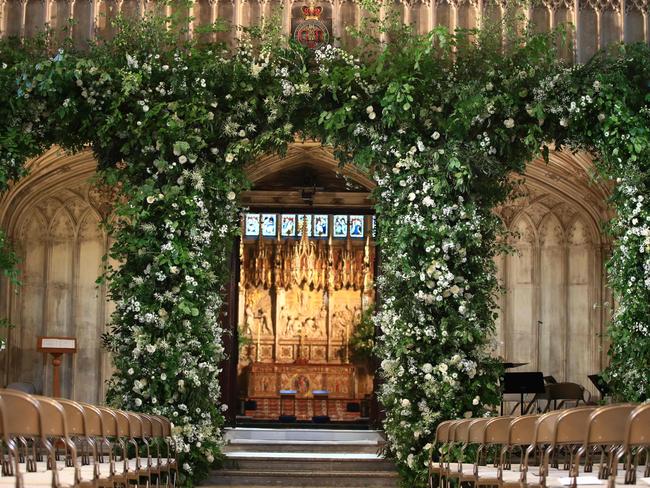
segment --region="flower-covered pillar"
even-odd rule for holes
[[[431,149],[419,142],[412,147],[393,151],[394,166],[383,168],[378,177],[378,219],[380,227],[379,245],[382,252],[382,272],[377,281],[384,301],[375,319],[382,331],[380,350],[383,384],[378,396],[386,410],[385,429],[391,448],[402,465],[409,468],[407,476],[421,477],[428,460],[429,446],[437,424],[443,419],[482,414],[486,407],[498,403],[498,366],[490,354],[496,284],[493,259],[498,223],[489,208],[464,191],[454,191],[448,176],[451,168],[460,179],[467,176],[469,167],[461,163],[458,155],[451,151]]]

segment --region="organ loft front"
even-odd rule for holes
[[[352,420],[362,417],[373,388],[373,376],[368,357],[357,354],[356,345],[369,328],[361,326],[374,302],[374,271],[375,249],[373,237],[375,221],[372,215],[340,213],[308,213],[247,213],[243,215],[240,249],[239,301],[238,318],[239,346],[238,381],[244,416],[256,419],[276,419],[283,414],[295,415],[299,419],[309,420],[316,415],[327,415],[332,420]]]

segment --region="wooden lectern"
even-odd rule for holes
[[[56,398],[61,397],[60,373],[61,357],[64,354],[72,354],[76,352],[77,346],[75,337],[37,337],[37,351],[52,355],[53,375],[53,386],[52,395]]]

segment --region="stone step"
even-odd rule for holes
[[[380,431],[369,430],[315,429],[285,429],[263,428],[240,428],[229,428],[225,429],[225,438],[226,442],[242,439],[248,439],[260,442],[269,441],[299,441],[303,442],[312,441],[323,441],[336,442],[343,441],[347,442],[354,441],[373,441],[380,443],[384,441],[384,437]]]
[[[317,453],[378,453],[384,445],[384,442],[379,443],[373,440],[363,441],[296,441],[274,440],[260,441],[252,439],[234,439],[223,449],[224,453],[248,451],[267,452],[294,452]]]
[[[236,469],[248,471],[253,470],[259,470],[262,466],[265,472],[280,472],[284,471],[299,472],[363,472],[367,471],[390,472],[395,470],[393,463],[374,453],[317,453],[297,452],[293,453],[287,452],[227,452],[224,464],[225,469]]]
[[[396,472],[378,471],[362,471],[352,472],[340,471],[318,472],[270,471],[262,471],[258,469],[254,470],[224,470],[216,471],[201,485],[205,487],[222,486],[261,486],[303,487],[318,488],[335,487],[339,488],[374,487],[398,487],[398,478]]]

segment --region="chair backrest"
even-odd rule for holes
[[[137,414],[130,412],[123,412],[127,416],[129,424],[129,436],[132,438],[143,438],[143,425],[141,417]]]
[[[160,416],[156,416],[160,421],[162,424],[164,437],[171,437],[171,422],[167,418]]]
[[[104,437],[119,437],[119,431],[117,417],[116,413],[113,410],[106,407],[101,407],[97,407],[101,414],[104,430]]]
[[[64,409],[68,434],[71,435],[86,436],[88,435],[86,426],[86,422],[83,408],[76,402],[65,399],[55,399]]]
[[[123,411],[119,410],[114,410],[117,419],[118,431],[118,436],[124,438],[130,437],[130,428],[129,419],[127,413]]]
[[[4,405],[4,413],[3,420],[7,426],[7,434],[14,436],[39,436],[41,432],[41,418],[39,410],[39,403],[33,398],[24,393],[13,390],[0,390],[0,398],[2,398]]]
[[[83,410],[86,424],[86,429],[87,435],[97,437],[104,437],[105,433],[103,425],[103,420],[101,411],[96,407],[92,405],[84,403],[78,403]]]
[[[509,426],[508,439],[508,444],[512,446],[529,445],[533,443],[535,436],[535,426],[541,415],[524,415],[513,419]]]
[[[455,433],[457,428],[461,422],[461,420],[457,420],[452,424],[451,424],[449,429],[447,443],[451,443],[455,442]]]
[[[639,405],[630,413],[626,427],[625,444],[628,446],[650,446],[650,402],[642,405]]]
[[[57,401],[47,397],[39,396],[33,396],[38,402],[41,416],[42,434],[47,437],[67,437],[68,435],[66,416],[63,406]]]
[[[451,420],[446,420],[439,423],[436,429],[435,438],[434,443],[443,443],[448,441],[448,437],[449,431],[451,424],[455,421]]]
[[[6,408],[3,400],[0,395],[0,437],[8,445],[9,433],[6,420],[5,408]]]
[[[558,418],[562,411],[552,411],[540,416],[536,421],[534,435],[534,442],[538,444],[548,444],[553,443],[555,431],[555,426]]]
[[[141,418],[142,424],[142,433],[143,437],[148,438],[153,437],[153,429],[152,420],[149,415],[138,413],[139,417]]]
[[[487,423],[492,419],[488,418],[475,419],[470,426],[468,430],[468,442],[471,444],[482,444],[484,440],[485,434],[485,430]]]
[[[629,404],[619,404],[617,405],[609,405],[598,408],[591,413],[587,428],[587,434],[585,437],[585,443],[589,445],[606,444],[623,444],[628,418],[637,405]]]
[[[486,425],[484,435],[483,444],[506,444],[508,441],[509,426],[513,419],[512,417],[505,416],[503,417],[498,417],[490,419]]]
[[[163,424],[161,420],[158,417],[152,415],[148,416],[152,423],[152,431],[153,437],[158,438],[163,438],[164,436]]]
[[[476,419],[465,419],[458,422],[454,430],[454,436],[453,441],[456,443],[466,443],[468,439],[468,435],[469,429],[472,423]]]
[[[555,426],[555,431],[552,444],[556,445],[567,444],[581,444],[585,438],[591,413],[595,410],[595,407],[584,407],[582,408],[575,408],[567,410],[561,412],[557,419]]]

